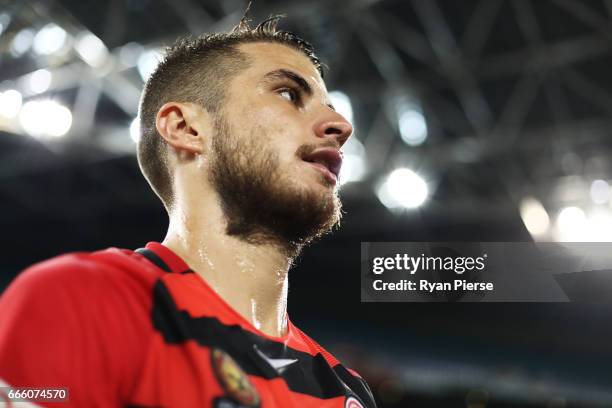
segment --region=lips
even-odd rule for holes
[[[339,150],[332,148],[323,148],[304,155],[303,160],[307,162],[312,163],[322,170],[325,170],[332,174],[335,182],[338,178],[342,163],[342,155]]]

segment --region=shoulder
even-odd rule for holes
[[[0,377],[12,384],[65,384],[71,388],[71,399],[75,405],[92,406],[91,401],[105,401],[97,406],[117,406],[115,399],[118,391],[127,395],[145,359],[146,342],[150,339],[152,328],[150,319],[151,295],[157,272],[131,251],[109,249],[97,252],[65,254],[36,264],[23,271],[0,296],[0,370]],[[104,382],[108,387],[97,387]]]
[[[55,288],[69,289],[75,287],[82,289],[89,287],[100,289],[99,285],[106,286],[112,286],[118,283],[134,280],[140,281],[144,284],[153,282],[159,275],[157,269],[152,267],[141,255],[129,250],[113,248],[92,252],[78,252],[61,255],[32,265],[19,274],[11,286],[17,285],[23,288],[35,288],[43,285],[46,289]]]
[[[152,300],[152,289],[158,273],[154,268],[146,269],[148,265],[131,251],[120,250],[111,248],[103,251],[65,254],[33,265],[22,272],[0,296],[0,312],[4,317],[0,322],[0,351],[4,342],[14,348],[19,343],[27,343],[24,347],[33,348],[40,335],[47,335],[46,346],[51,349],[50,341],[55,342],[59,350],[80,345],[87,348],[94,344],[97,349],[128,347],[150,331],[151,325],[149,316]]]
[[[9,309],[26,309],[32,312],[38,305],[40,309],[47,307],[76,309],[73,313],[85,312],[88,306],[92,308],[102,305],[115,308],[125,307],[127,302],[131,306],[141,305],[140,310],[150,302],[151,290],[160,273],[138,254],[128,250],[110,248],[102,251],[71,253],[55,257],[30,266],[17,276],[0,297],[0,305],[5,312]]]

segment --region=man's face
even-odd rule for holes
[[[253,242],[274,240],[289,244],[300,245],[329,231],[340,220],[341,206],[337,192],[337,179],[341,163],[340,147],[345,143],[352,131],[351,125],[331,107],[325,85],[315,67],[305,55],[284,45],[268,43],[241,44],[240,49],[248,55],[251,65],[231,80],[223,108],[216,118],[216,133],[212,141],[210,180],[219,193],[228,223],[228,233]]]

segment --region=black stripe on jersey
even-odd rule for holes
[[[154,252],[146,248],[140,248],[133,251],[142,255],[155,265],[163,270],[168,273],[172,272],[171,268]]]
[[[133,251],[142,255],[155,265],[163,270],[168,273],[172,272],[171,268],[154,252],[146,248],[140,248]],[[178,273],[185,274],[194,273],[194,270],[188,269],[184,271]]]
[[[243,329],[238,325],[224,325],[218,319],[210,317],[192,317],[186,311],[178,309],[165,285],[160,279],[154,286],[152,318],[155,329],[160,332],[167,343],[177,344],[190,340],[196,341],[199,345],[211,348],[219,348],[231,355],[247,374],[268,379],[282,377],[292,391],[324,399],[355,394],[370,407],[375,406],[368,392],[359,379],[355,377],[339,364],[333,370],[320,352],[314,356],[288,347],[281,343],[264,338]],[[297,359],[297,362],[288,366],[280,373],[271,366],[257,353],[256,348],[272,359]]]
[[[366,406],[370,407],[375,407],[374,397],[371,390],[366,382],[362,378],[352,375],[344,366],[340,365],[335,366],[334,370],[336,373],[345,384],[361,398],[362,402],[367,402]]]

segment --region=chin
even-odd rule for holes
[[[297,199],[300,200],[304,200],[305,196],[308,196],[308,200],[318,202],[320,206],[329,209],[334,209],[339,206],[338,190],[335,184],[330,183],[328,179],[319,175],[307,180],[303,180],[300,187],[300,191],[296,191]],[[295,189],[295,183],[291,188]]]
[[[290,220],[294,226],[303,229],[305,236],[310,236],[314,238],[321,236],[332,230],[339,223],[341,216],[341,203],[337,193],[337,189],[333,186],[328,185],[325,178],[315,177],[309,180],[304,180],[300,185],[296,185],[295,181],[286,186],[283,203],[287,212],[284,220]]]

